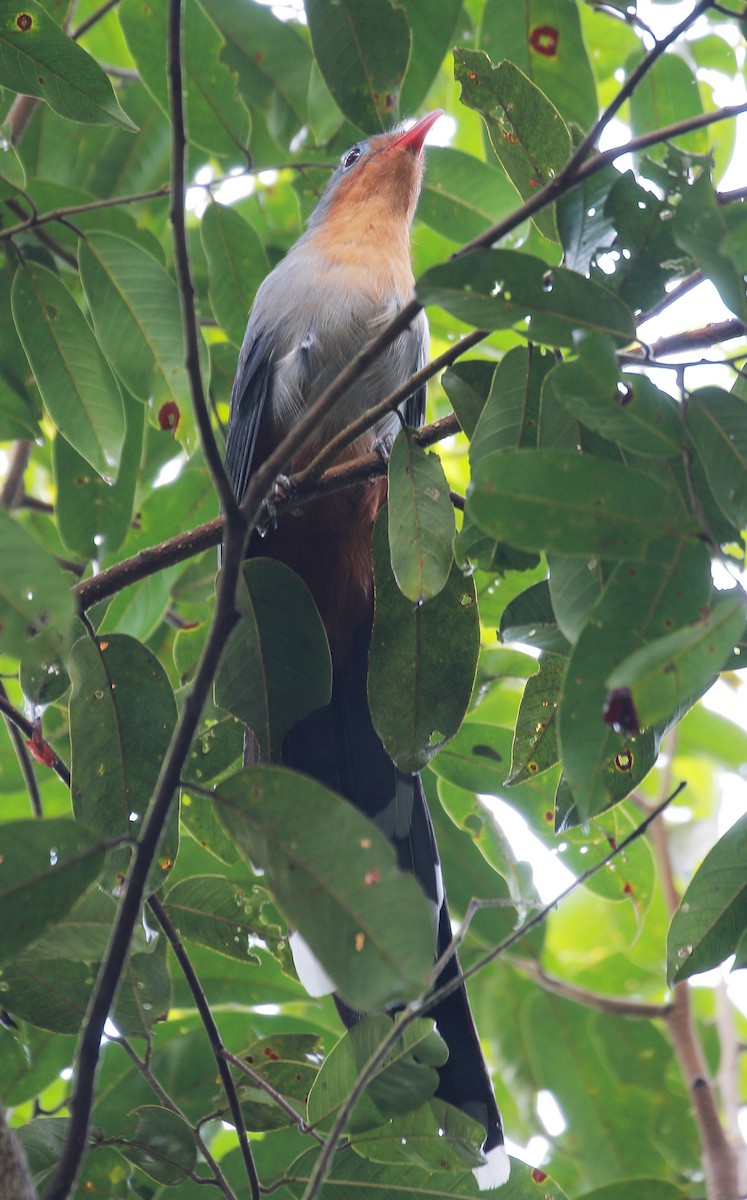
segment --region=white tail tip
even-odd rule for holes
[[[325,971],[303,938],[296,930],[289,934],[289,941],[295,968],[302,986],[311,997],[316,998],[331,994],[337,989],[334,982]]]
[[[507,1182],[510,1174],[510,1160],[503,1145],[498,1145],[486,1152],[486,1163],[472,1169],[478,1185],[481,1192],[498,1188]]]

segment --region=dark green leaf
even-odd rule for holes
[[[646,73],[634,90],[630,103],[631,133],[638,135],[665,127],[688,118],[702,115],[703,104],[695,74],[686,61],[676,51],[661,56]],[[676,145],[693,153],[706,154],[709,149],[709,137],[707,128],[701,128],[673,139]],[[650,155],[662,156],[662,147],[647,151]],[[629,60],[625,68],[631,69],[638,64]]]
[[[297,721],[330,701],[331,667],[326,635],[310,593],[301,579],[288,566],[270,559],[251,559],[244,566],[244,587],[240,590],[238,602],[242,617],[228,639],[215,685],[216,704],[230,712],[250,728],[258,740],[263,760],[279,756],[284,736]]]
[[[564,262],[567,267],[584,275],[588,275],[595,256],[614,242],[616,235],[614,224],[605,213],[605,202],[612,186],[619,178],[619,174],[612,166],[592,174],[562,196],[557,202],[556,213],[559,232],[564,251]]]
[[[62,30],[36,0],[25,0],[22,9],[12,0],[0,0],[0,84],[11,91],[40,98],[58,113],[72,121],[119,125],[133,132],[137,129],[120,107],[108,78],[93,58],[69,37]]]
[[[490,250],[474,252],[429,270],[417,282],[417,297],[425,305],[439,305],[461,319],[480,328],[497,330],[515,327],[532,340],[552,346],[574,346],[578,332],[593,330],[608,334],[619,346],[633,339],[635,328],[633,318],[628,308],[605,288],[563,268],[548,269],[545,261],[530,255],[509,250]]]
[[[11,958],[62,919],[74,903],[96,878],[103,863],[103,850],[93,835],[83,827],[63,818],[9,822],[3,825],[3,850],[0,865],[0,901],[3,907],[4,918],[0,932],[0,962]]]
[[[549,587],[552,610],[559,627],[569,642],[575,643],[602,591],[612,569],[611,565],[596,558],[587,558],[551,553],[548,557],[548,565],[550,570]]]
[[[63,959],[14,959],[2,968],[3,1006],[17,1018],[27,1020],[36,1027],[57,1033],[78,1035],[86,1013],[90,995],[94,987],[96,971],[90,964]]]
[[[347,802],[310,779],[286,770],[267,767],[243,771],[219,786],[214,799],[220,822],[248,860],[265,871],[267,884],[288,922],[301,934],[348,1004],[361,1011],[420,994],[433,962],[433,928],[427,900],[412,876],[397,871],[393,849],[372,824]]]
[[[693,624],[685,626],[639,649],[619,664],[607,680],[608,688],[629,688],[639,725],[644,728],[670,717],[690,697],[700,693],[719,673],[744,629],[747,610],[743,596],[727,593],[718,596],[711,607]]]
[[[519,194],[526,200],[558,173],[570,156],[571,142],[568,130],[559,112],[538,86],[511,61],[502,61],[495,67],[485,52],[458,48],[455,52],[455,77],[462,87],[461,98],[463,103],[479,111],[485,120],[493,149]],[[533,219],[541,233],[552,240],[558,239],[553,209],[549,206],[534,215]]]
[[[398,115],[400,89],[410,54],[410,30],[404,11],[387,0],[344,0],[331,6],[323,0],[306,0],[306,15],[316,60],[325,82],[340,109],[355,126],[368,134],[387,128]]]
[[[685,416],[687,428],[706,471],[707,478],[718,505],[728,519],[740,529],[747,521],[747,405],[742,399],[714,387],[705,387],[689,394]]]
[[[672,921],[667,940],[667,973],[671,984],[717,966],[734,953],[747,925],[747,883],[744,866],[747,849],[747,816],[742,816],[712,848],[694,876]]]
[[[19,656],[29,639],[46,629],[63,627],[70,622],[74,614],[73,600],[68,579],[51,556],[27,533],[20,523],[0,508],[0,645],[5,653]]]
[[[404,428],[394,441],[388,466],[389,534],[392,569],[399,588],[405,597],[417,604],[436,596],[446,584],[453,561],[452,546],[455,532],[454,515],[448,484],[438,456],[421,448],[414,439],[412,431]]]
[[[409,1112],[429,1100],[438,1084],[438,1073],[434,1068],[444,1064],[448,1056],[446,1046],[434,1029],[433,1020],[419,1019],[409,1026],[379,1068],[349,1118],[346,1129],[358,1133],[385,1124],[389,1117]],[[315,1081],[308,1099],[307,1116],[310,1123],[325,1129],[350,1092],[361,1070],[392,1030],[392,1019],[385,1015],[368,1015],[350,1029],[328,1055]]]
[[[369,667],[369,699],[374,726],[391,758],[402,771],[413,772],[421,769],[457,730],[468,707],[474,681],[479,648],[479,621],[473,580],[464,577],[453,564],[447,583],[437,596],[416,607],[402,595],[391,572],[385,517],[380,516],[374,534],[374,562],[376,604]]]
[[[171,983],[167,963],[167,942],[164,936],[150,943],[146,952],[129,954],[124,964],[121,974],[122,983],[112,1013],[112,1022],[125,1037],[150,1037],[154,1025],[165,1020],[171,1005]]]
[[[29,263],[17,271],[13,282],[12,299],[14,319],[46,408],[56,427],[102,477],[115,477],[125,434],[125,416],[118,386],[89,326],[68,289],[54,273],[36,264]]]
[[[554,450],[519,449],[494,453],[478,462],[468,494],[467,511],[488,534],[524,549],[537,550],[548,549],[574,555],[595,554],[611,559],[643,559],[649,543],[661,537],[683,538],[694,535],[694,527],[684,514],[668,514],[666,510],[667,493],[660,481],[633,468],[593,457]]]

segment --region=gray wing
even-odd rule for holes
[[[243,499],[251,473],[259,429],[263,414],[271,398],[274,371],[269,339],[264,332],[253,332],[250,326],[241,349],[231,399],[225,458],[226,469],[239,502]]]

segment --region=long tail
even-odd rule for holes
[[[370,630],[362,626],[356,639],[351,662],[336,667],[331,702],[297,724],[288,735],[284,747],[284,760],[347,798],[373,821],[394,845],[401,869],[413,872],[434,908],[434,918],[437,923],[437,955],[441,955],[451,942],[452,932],[437,846],[421,778],[400,772],[389,759],[372,724],[367,697],[367,665]],[[486,1131],[486,1164],[474,1170],[481,1189],[497,1187],[507,1179],[509,1167],[500,1115],[463,982],[454,992],[428,1010],[448,1048],[449,1059],[439,1071],[440,1079],[436,1095],[482,1123]],[[301,980],[314,995],[330,990],[314,971],[317,966],[298,954],[295,959],[299,972],[310,969],[313,978]],[[437,981],[440,986],[459,976],[459,962],[454,955]],[[362,1017],[335,997],[340,1016],[348,1027]]]

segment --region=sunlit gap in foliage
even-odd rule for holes
[[[548,903],[573,881],[574,875],[559,860],[557,850],[549,851],[530,830],[526,821],[506,802],[494,796],[481,795],[480,799],[495,816],[517,859],[529,862],[533,870],[535,887],[543,903]]]
[[[173,482],[178,478],[187,462],[187,458],[184,454],[180,454],[164,463],[160,469],[153,485],[154,489],[161,487]]]

